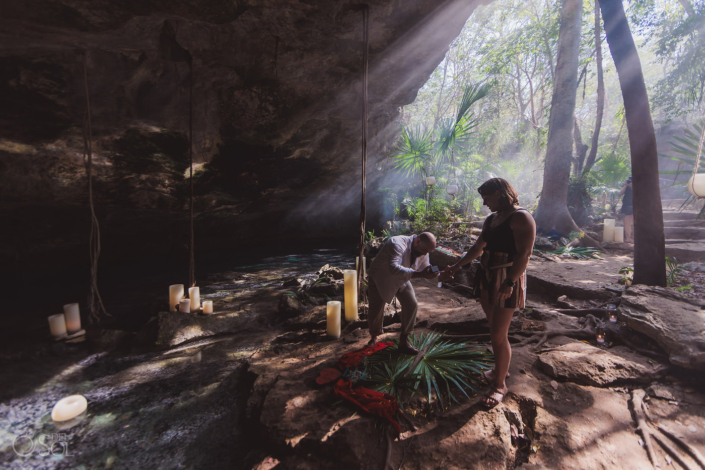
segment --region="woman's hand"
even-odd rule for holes
[[[446,282],[453,278],[454,273],[450,266],[447,266],[439,275],[439,280],[443,282]]]
[[[505,284],[502,284],[495,294],[495,298],[494,300],[506,299],[510,297],[512,295],[514,288]]]

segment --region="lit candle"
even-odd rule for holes
[[[603,242],[614,242],[615,224],[615,219],[604,219],[603,238]]]
[[[189,313],[191,312],[191,300],[189,299],[182,299],[179,304],[179,310],[180,312]]]
[[[65,319],[65,315],[62,313],[48,317],[51,335],[55,338],[60,338],[66,336],[67,332]]]
[[[624,241],[624,229],[623,225],[618,227],[614,227],[614,241],[619,243],[623,243]]]
[[[617,316],[616,312],[611,312],[609,315],[609,321],[612,323],[617,323]]]
[[[169,285],[169,299],[170,311],[177,311],[180,302],[184,295],[184,284],[179,284],[175,285]]]
[[[54,406],[51,413],[52,420],[58,422],[67,421],[76,417],[86,411],[87,407],[87,401],[85,397],[81,395],[71,395],[73,396],[66,397],[58,401]]]
[[[345,317],[346,321],[353,321],[358,319],[358,306],[357,283],[357,270],[344,270],[344,290],[345,312]]]
[[[205,314],[213,314],[213,301],[203,301],[202,306],[202,312]]]
[[[366,276],[366,257],[363,257],[363,277]],[[360,256],[356,257],[356,270],[359,270],[359,257]]]
[[[73,334],[81,330],[81,324],[79,306],[78,302],[70,304],[64,305],[64,309],[66,328],[69,334]]]
[[[600,344],[604,344],[605,342],[605,335],[603,334],[598,334],[597,337],[597,342]]]
[[[190,306],[191,311],[195,312],[200,309],[201,302],[200,301],[200,287],[192,287],[188,289],[189,295],[190,300],[191,298],[191,308]]]
[[[332,337],[339,338],[341,333],[341,303],[338,301],[328,301],[327,304],[327,334]]]

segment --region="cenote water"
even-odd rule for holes
[[[320,267],[326,264],[342,268],[354,268],[356,253],[354,247],[332,247],[324,248],[307,246],[287,247],[272,246],[266,249],[249,249],[200,253],[196,257],[196,280],[203,293],[207,293],[209,280],[221,279],[229,273],[239,273],[240,280],[233,285],[235,295],[251,293],[262,287],[271,287],[291,277],[312,278]],[[154,313],[168,309],[168,286],[172,284],[188,284],[188,259],[179,260],[172,259],[158,261],[148,260],[126,261],[117,265],[99,267],[99,289],[106,309],[112,316],[101,322],[102,327],[137,331]],[[50,273],[38,278],[21,280],[12,297],[12,310],[23,312],[11,321],[4,333],[9,336],[48,333],[46,317],[61,312],[65,303],[79,302],[85,322],[88,285],[88,265],[84,271]]]

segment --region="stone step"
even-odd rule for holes
[[[698,242],[694,241],[689,243],[666,244],[666,256],[675,257],[679,263],[692,262],[690,261],[705,262],[705,242]]]
[[[699,213],[699,211],[689,210],[677,211],[679,210],[663,210],[663,217],[664,221],[667,220],[696,220]]]
[[[685,220],[664,220],[664,227],[705,227],[705,217],[698,220],[689,219]]]
[[[693,227],[665,227],[664,231],[666,238],[679,239],[701,240],[705,239],[705,228]]]

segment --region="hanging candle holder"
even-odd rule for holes
[[[705,198],[705,174],[694,174],[689,180],[687,184],[688,191],[693,195],[699,199]]]
[[[455,197],[455,196],[459,189],[457,184],[451,184],[446,187],[446,192],[451,196],[454,201]]]
[[[428,176],[425,180],[427,185],[433,187],[436,183],[436,178],[432,176]]]
[[[378,162],[375,167],[377,169],[375,170],[382,171],[383,169],[383,167],[382,162]]]

